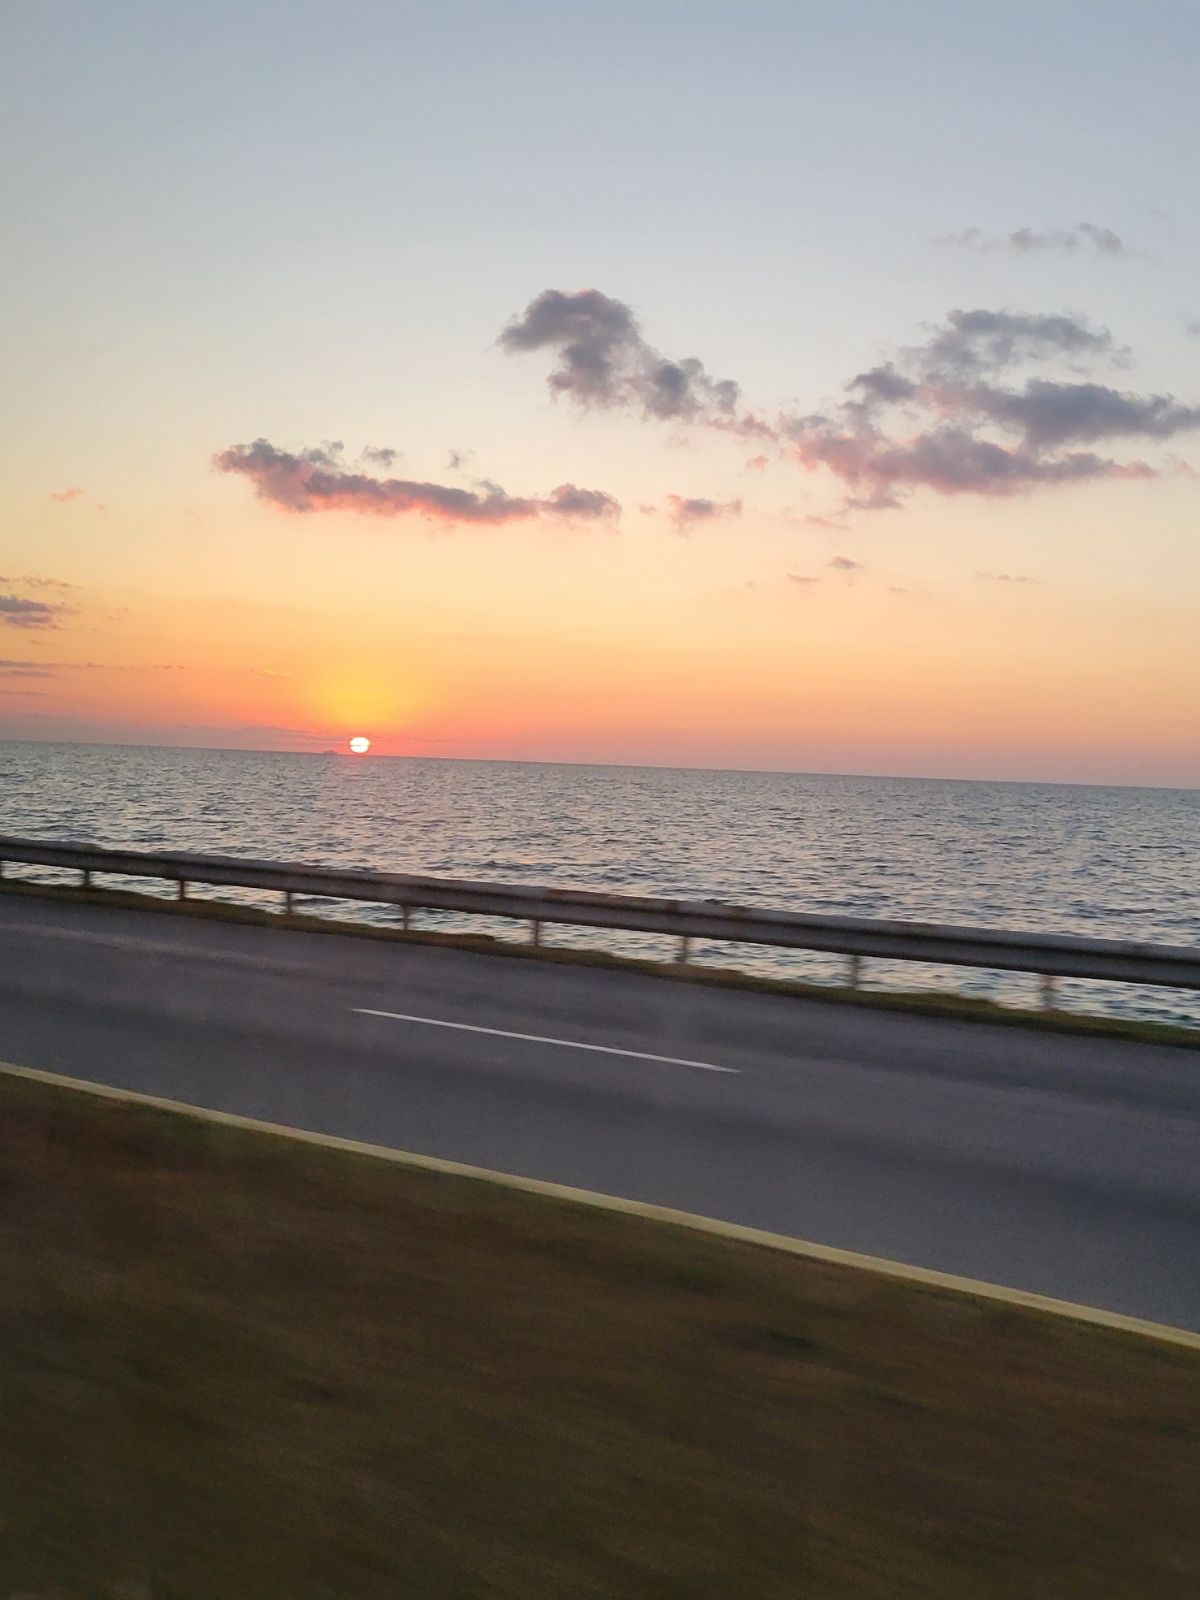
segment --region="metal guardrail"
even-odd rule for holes
[[[528,921],[535,946],[544,923],[663,934],[679,939],[678,960],[687,961],[695,940],[729,941],[847,955],[851,987],[859,985],[862,960],[872,958],[1027,972],[1041,976],[1043,1004],[1052,1005],[1054,980],[1062,976],[1200,990],[1200,948],[1164,945],[738,907],[715,901],[691,901],[259,861],[225,856],[111,849],[0,836],[0,880],[7,862],[78,870],[85,888],[97,873],[156,878],[176,883],[181,901],[192,883],[279,892],[289,914],[297,896],[390,904],[399,908],[406,930],[413,910],[437,910]]]

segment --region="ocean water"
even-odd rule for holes
[[[739,904],[1200,945],[1200,791],[956,781],[0,742],[0,833],[146,849],[172,848],[324,864],[722,900]],[[877,986],[951,989],[1019,1004],[1035,1002],[1037,980],[1024,975],[868,961],[863,980]],[[1184,992],[1073,982],[1060,985],[1064,1006],[1163,1020],[1200,1022],[1200,998]],[[715,944],[695,952],[700,961],[815,981],[844,982],[844,958]],[[673,944],[650,936],[547,928],[546,941],[665,956]],[[319,913],[393,921],[393,910],[313,903]],[[498,921],[486,929],[503,937],[526,938],[524,927]],[[431,926],[464,925],[461,918],[429,912]],[[250,892],[227,890],[220,897],[254,901]]]

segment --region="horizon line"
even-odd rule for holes
[[[696,764],[545,759],[523,757],[434,755],[412,752],[354,754],[344,749],[273,749],[264,747],[178,744],[143,741],[27,738],[0,734],[0,745],[61,746],[91,749],[150,750],[247,755],[294,756],[325,759],[332,757],[366,765],[373,761],[432,761],[453,763],[560,767],[808,778],[837,778],[900,782],[984,784],[1092,789],[1122,789],[1191,794],[1200,792],[1200,784],[1185,784],[1008,777],[971,777],[943,773],[929,774],[829,771],[791,768],[719,766]]]

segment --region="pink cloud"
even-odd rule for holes
[[[495,525],[531,520],[545,516],[566,520],[593,520],[613,518],[621,512],[619,502],[606,492],[562,484],[543,497],[512,497],[495,484],[484,483],[477,491],[419,481],[377,477],[342,466],[340,445],[324,445],[294,453],[277,448],[261,437],[252,444],[234,445],[213,457],[213,464],[219,472],[241,475],[253,484],[259,498],[288,513],[346,511],[383,517],[417,516],[436,523]]]
[[[725,517],[741,516],[742,502],[740,498],[722,502],[700,497],[684,497],[669,493],[666,498],[668,515],[677,529],[682,529],[698,523],[716,520]]]
[[[59,617],[67,608],[59,605],[9,594],[0,594],[0,624],[23,629],[49,629],[57,626]]]

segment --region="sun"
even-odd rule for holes
[[[349,738],[349,748],[351,752],[357,755],[364,755],[369,751],[371,742],[370,739],[362,735],[357,735]]]

